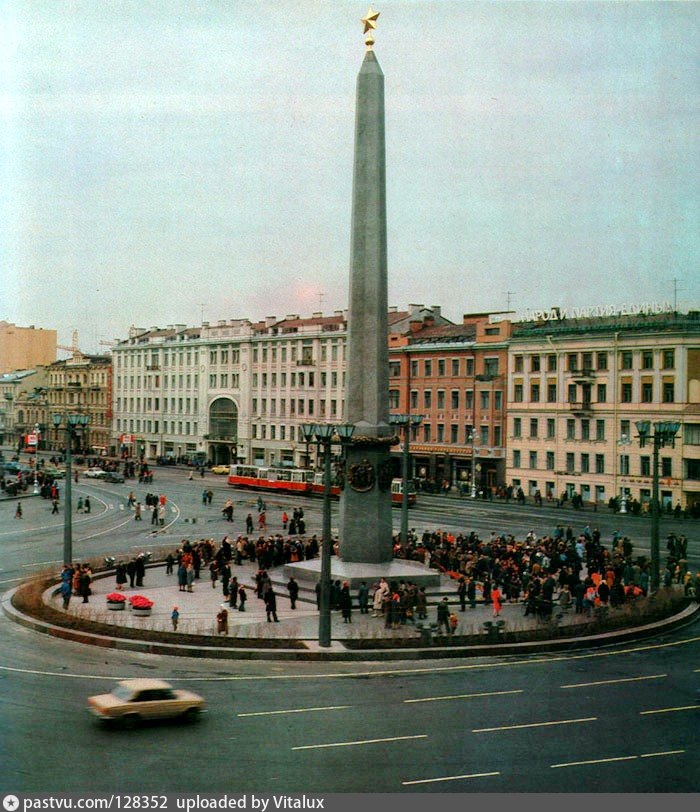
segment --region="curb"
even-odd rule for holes
[[[466,646],[436,646],[408,648],[355,650],[337,648],[343,644],[336,640],[329,651],[314,649],[317,644],[304,640],[297,641],[315,647],[304,649],[265,649],[261,648],[190,646],[173,643],[145,641],[102,635],[56,626],[22,614],[13,606],[12,599],[19,586],[4,593],[1,598],[2,610],[6,617],[16,623],[32,630],[56,638],[106,648],[161,655],[218,659],[310,661],[320,662],[337,661],[384,661],[458,658],[509,655],[527,655],[608,645],[649,637],[680,628],[695,621],[700,613],[700,603],[692,604],[678,614],[659,622],[628,629],[581,637],[518,643],[503,643]]]

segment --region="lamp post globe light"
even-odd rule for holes
[[[324,467],[323,522],[322,526],[319,619],[319,631],[318,636],[319,646],[331,647],[331,607],[330,603],[331,581],[331,554],[332,550],[331,527],[331,491],[332,487],[331,466],[331,446],[336,436],[342,447],[349,442],[354,432],[354,425],[321,423],[323,424],[302,424],[301,431],[307,445],[314,442],[322,452]]]
[[[90,420],[86,414],[69,413],[65,415],[57,414],[52,415],[52,421],[57,431],[63,423],[66,435],[66,467],[64,513],[63,561],[67,566],[72,564],[72,445],[73,440],[78,428],[85,428]]]
[[[668,445],[674,448],[676,435],[680,428],[680,422],[670,421],[660,421],[653,424],[654,433],[651,435],[651,421],[645,420],[636,423],[640,448],[645,447],[647,441],[653,442],[652,475],[651,526],[651,577],[650,582],[652,594],[658,590],[660,582],[659,526],[660,520],[659,487],[659,449]]]
[[[400,539],[402,543],[408,544],[409,475],[410,453],[410,432],[412,428],[417,428],[423,421],[423,415],[399,414],[393,414],[388,417],[390,425],[402,428],[404,433],[402,457],[402,494]]]

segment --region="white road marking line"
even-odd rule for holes
[[[393,737],[342,742],[330,743],[326,744],[308,745],[292,747],[292,751],[315,749],[320,749],[338,747],[354,746],[377,743],[382,743],[406,740],[412,740],[424,738],[428,738],[428,734],[421,734],[417,735]]]
[[[519,694],[525,692],[521,689],[517,690],[514,690],[487,692],[455,695],[450,695],[430,697],[415,699],[403,700],[407,704],[414,703],[429,702],[460,699],[484,697],[512,694]]]
[[[614,679],[583,683],[569,684],[560,686],[561,689],[564,689],[614,684],[648,680],[659,679],[667,677],[667,674],[658,674],[660,675],[655,675],[639,677]]]
[[[523,729],[541,727],[597,721],[598,717],[584,717],[586,718],[563,720],[558,720],[546,722],[534,723],[495,727],[476,729],[471,730],[473,733],[484,732],[491,732],[504,730]]]
[[[334,706],[314,707],[294,709],[254,712],[238,713],[237,717],[251,717],[271,715],[277,715],[299,713],[343,709],[351,708],[353,706],[347,705],[342,705],[340,706]]]
[[[413,785],[450,781],[463,780],[484,777],[496,776],[502,774],[499,772],[487,772],[485,773],[466,774],[464,775],[448,776],[430,779],[422,779],[418,780],[402,781],[402,785],[406,786]]]
[[[665,751],[654,753],[650,753],[635,755],[608,758],[604,759],[595,759],[549,765],[551,768],[559,768],[607,763],[634,760],[644,758],[659,757],[686,753],[684,749],[679,750]]]
[[[632,760],[636,760],[639,756],[634,755],[632,756],[617,757],[611,758],[579,761],[575,762],[563,763],[550,765],[550,768],[562,768],[566,767],[590,765],[597,764]]]
[[[696,710],[700,709],[700,704],[696,705],[684,706],[642,711],[641,710],[640,715],[650,715],[655,714],[672,712],[690,710]]]
[[[664,751],[655,753],[651,753],[641,754],[639,758],[645,758],[658,757],[686,753],[685,749],[678,749],[680,750]]]
[[[50,561],[34,562],[33,563],[21,565],[21,568],[29,568],[46,565],[53,564],[61,563],[61,560],[54,560]]]

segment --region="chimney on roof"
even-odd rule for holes
[[[312,318],[317,319],[322,318],[323,316],[322,310],[317,312],[313,312],[312,314]]]
[[[300,319],[298,314],[289,314],[287,315],[286,315],[285,319],[291,321]]]
[[[266,327],[270,327],[277,321],[277,317],[275,316],[270,315],[265,317],[265,321],[264,322]]]
[[[431,307],[434,319],[442,317],[441,316],[441,306],[433,305]]]
[[[410,315],[414,315],[424,308],[424,304],[417,304],[413,303],[415,304],[409,304],[408,306]]]

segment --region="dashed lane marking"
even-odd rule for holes
[[[239,717],[252,717],[272,715],[276,715],[291,714],[332,710],[347,709],[351,708],[351,705],[343,705],[339,706],[332,706],[314,707],[293,709],[266,711],[239,713],[236,715]]]
[[[664,751],[660,752],[607,758],[603,759],[594,759],[563,763],[550,765],[550,768],[561,768],[599,764],[634,760],[644,758],[661,757],[686,753],[684,749],[678,750]]]
[[[497,691],[454,695],[448,695],[413,699],[403,700],[407,704],[414,703],[442,701],[462,699],[495,696],[524,693],[524,690],[520,689],[518,690]]]
[[[472,730],[473,733],[492,732],[508,730],[523,729],[571,724],[582,723],[597,721],[598,717],[585,717],[585,718],[562,720],[557,720],[545,722],[533,723],[475,729]]]
[[[615,684],[666,678],[668,674],[658,674],[660,675],[655,675],[616,679],[582,683],[569,684],[560,686],[561,689],[565,689]]]
[[[428,738],[428,734],[416,734],[418,735],[391,737],[333,743],[297,746],[290,749],[294,751],[340,747],[356,746],[379,743],[383,743],[410,740],[423,739]]]
[[[446,781],[452,781],[465,780],[483,777],[499,776],[501,773],[497,771],[495,772],[490,772],[460,775],[439,777],[437,778],[402,781],[402,785],[407,786],[441,782]]]
[[[674,712],[690,710],[700,710],[700,704],[695,704],[697,705],[684,706],[650,710],[642,711],[641,710],[640,715],[650,715],[654,714]]]

